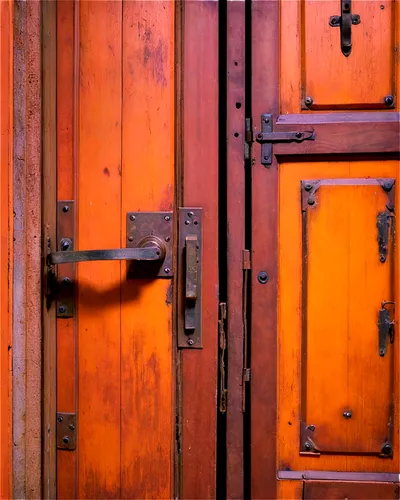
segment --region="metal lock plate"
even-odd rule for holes
[[[75,289],[74,284],[75,280],[76,266],[74,263],[66,263],[58,266],[57,287],[57,318],[70,318],[74,316],[75,308]],[[70,200],[57,202],[57,250],[61,252],[63,245],[68,245],[68,250],[74,251],[75,229],[75,206],[74,201]]]
[[[57,413],[57,448],[65,450],[75,450],[76,446],[76,413]]]

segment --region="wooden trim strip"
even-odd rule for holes
[[[331,154],[356,154],[387,153],[398,153],[400,149],[400,113],[360,113],[359,115],[352,113],[345,115],[339,113],[328,115],[317,114],[313,115],[283,115],[278,118],[274,131],[292,131],[315,130],[315,141],[308,140],[301,143],[278,143],[273,146],[274,155]],[[342,118],[342,122],[338,121]]]
[[[261,149],[259,144],[254,144],[252,156],[256,160],[252,168],[252,204],[251,293],[251,392],[251,497],[257,499],[270,499],[277,498],[276,463],[277,374],[277,282],[278,274],[277,251],[278,209],[278,167],[275,157],[269,170],[260,164]],[[263,113],[270,113],[277,117],[279,108],[279,56],[280,52],[279,23],[280,1],[251,1],[252,93],[252,115],[255,123]],[[267,272],[269,279],[265,285],[258,282],[257,276],[262,271]]]
[[[227,1],[227,152],[227,220],[229,229],[227,233],[227,265],[228,269],[227,296],[227,320],[228,366],[227,419],[226,423],[227,443],[226,457],[227,463],[226,478],[227,499],[244,499],[243,454],[243,402],[244,336],[242,312],[243,302],[243,277],[242,252],[245,247],[245,178],[243,142],[245,115],[245,1]]]
[[[42,392],[41,280],[41,88],[41,2],[30,0],[26,1],[16,0],[14,4],[14,130],[13,163],[14,236],[13,317],[13,498],[41,498],[41,417]]]
[[[294,471],[278,470],[277,474],[277,478],[281,480],[321,480],[344,481],[351,481],[388,482],[398,482],[400,479],[400,473],[379,473],[373,472],[369,473],[361,472],[348,472],[326,471],[310,471],[306,470],[302,471]]]

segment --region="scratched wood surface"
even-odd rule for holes
[[[8,1],[0,2],[0,61],[1,75],[0,98],[0,126],[1,132],[0,155],[1,162],[0,189],[0,195],[1,201],[0,212],[0,324],[2,333],[0,347],[0,498],[5,499],[9,498],[11,489],[10,460],[10,431],[11,419],[10,404],[11,400],[10,359],[10,349],[11,345],[10,332],[10,315],[9,317],[11,290],[9,286],[9,277],[12,270],[8,268],[11,263],[9,255],[10,247],[9,242],[12,204],[10,195],[11,181],[12,127],[12,93],[11,78],[12,68],[11,63],[12,59],[12,4]]]
[[[170,2],[69,2],[58,2],[57,20],[58,36],[57,96],[58,178],[58,199],[74,199],[77,213],[77,230],[76,249],[120,248],[126,245],[126,212],[172,210],[174,202],[174,4]],[[76,451],[58,450],[58,494],[60,498],[170,498],[172,494],[173,426],[172,315],[170,280],[127,280],[125,262],[92,262],[77,265],[77,291],[76,318],[57,320],[58,360],[57,411],[77,411],[78,438]]]

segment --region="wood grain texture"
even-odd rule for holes
[[[340,471],[379,472],[396,472],[398,465],[398,456],[395,452],[392,461],[372,456],[323,455],[319,457],[299,456],[299,410],[301,374],[300,370],[302,314],[301,295],[302,272],[301,263],[301,238],[300,179],[339,178],[352,178],[397,177],[397,161],[373,162],[316,162],[312,164],[285,163],[280,165],[279,265],[278,340],[279,377],[278,394],[279,415],[278,420],[278,469],[305,470],[311,469]],[[360,254],[360,264],[351,260],[351,273],[347,254],[341,258],[342,268],[336,268],[335,276],[330,275],[338,258],[329,260],[329,267],[324,272],[332,294],[329,308],[322,317],[314,311],[314,322],[321,318],[318,330],[325,344],[317,339],[313,348],[324,348],[332,341],[330,352],[335,352],[331,363],[320,364],[320,370],[330,370],[330,383],[335,385],[333,392],[337,398],[329,397],[323,405],[314,400],[313,416],[317,418],[317,413],[329,410],[331,404],[340,404],[340,398],[350,390],[353,383],[362,383],[358,388],[354,387],[356,400],[362,394],[367,398],[367,408],[371,398],[378,399],[364,390],[382,391],[382,387],[373,376],[368,377],[368,373],[373,373],[372,368],[360,369],[360,363],[384,363],[377,352],[377,340],[372,329],[376,322],[372,313],[380,308],[380,304],[371,312],[371,303],[367,312],[364,308],[375,297],[371,282],[366,283],[365,278],[371,270],[371,281],[375,275],[373,270],[380,265],[370,262],[366,276],[360,270],[363,252],[367,252],[365,230],[360,234],[363,222],[369,224],[359,213],[360,225],[356,224],[353,236],[349,235],[349,242],[353,241],[352,249],[357,248],[352,239],[357,233],[363,248]],[[362,316],[356,321],[369,321],[362,329],[363,341],[357,343],[357,349],[350,352],[339,345],[340,317],[338,309],[332,317],[332,312],[342,304],[338,288],[346,286],[346,280],[353,279],[356,272],[360,273],[360,287],[356,284],[357,293],[351,286],[347,289],[351,296],[369,293],[368,298],[364,296],[349,318],[350,323],[362,310]],[[367,432],[369,423],[354,420],[354,429],[349,436],[349,445],[358,432]],[[339,220],[320,225],[327,231],[338,231]],[[338,370],[344,357],[350,359],[355,356],[352,366]],[[353,379],[340,388],[343,370]],[[313,351],[309,356],[311,363],[321,363],[318,353]],[[377,246],[375,228],[369,225],[369,231],[373,232],[371,246]],[[315,301],[321,301],[319,308],[323,307],[323,296],[315,290]],[[398,348],[396,342],[393,347],[393,358],[396,367]],[[346,212],[342,209],[330,212],[340,218]],[[398,445],[398,427],[394,433],[394,451]],[[378,289],[382,293],[386,277],[381,278]],[[334,336],[327,334],[326,329],[332,327],[335,332]],[[356,213],[347,218],[346,225],[356,217]],[[370,209],[364,209],[366,215],[375,205],[370,201]],[[395,402],[399,392],[395,387]],[[395,408],[395,422],[399,411]],[[378,412],[373,418],[382,418]],[[368,384],[363,387],[363,377]],[[355,370],[362,370],[357,376]],[[319,401],[325,400],[321,394]],[[335,247],[332,241],[330,247]],[[351,304],[347,298],[346,304]],[[376,213],[373,217],[375,223]]]
[[[305,481],[304,486],[304,500],[315,500],[323,498],[328,498],[333,500],[346,498],[350,500],[363,500],[367,498],[373,498],[374,500],[383,499],[394,499],[398,498],[399,492],[399,488],[397,484],[391,483],[368,483],[346,482],[309,481]]]
[[[12,343],[11,339],[10,318],[12,286],[8,286],[12,281],[12,263],[10,253],[10,239],[12,232],[12,199],[10,195],[12,168],[12,113],[13,109],[12,96],[12,2],[6,1],[0,3],[0,66],[1,70],[0,99],[0,131],[1,135],[0,150],[0,156],[2,168],[0,178],[0,196],[1,200],[0,211],[0,325],[2,333],[0,347],[0,499],[8,499],[12,488],[10,470],[11,463],[10,434],[11,426],[11,372],[10,368],[11,350]]]
[[[228,373],[227,422],[227,497],[231,499],[244,499],[243,445],[243,413],[244,393],[243,380],[244,356],[243,294],[244,274],[242,262],[242,252],[245,247],[245,173],[243,155],[243,144],[245,115],[244,110],[245,102],[245,1],[227,2],[227,195],[227,210],[228,216],[227,239],[228,290],[227,313]]]
[[[121,248],[121,174],[122,44],[122,1],[80,2],[80,70],[79,93],[79,138],[77,200],[78,204],[77,221],[77,249]],[[78,498],[121,498],[120,470],[121,464],[121,442],[120,437],[121,415],[121,325],[120,300],[121,264],[117,262],[91,262],[77,265],[78,295],[77,303],[78,325],[78,365],[79,375],[78,406],[79,410],[78,421],[79,434],[78,451]]]
[[[121,316],[121,498],[165,499],[172,498],[174,435],[172,328],[171,280],[125,280],[126,268],[125,262],[122,267]],[[174,3],[169,1],[124,2],[123,15],[123,40],[122,181],[121,246],[125,245],[125,231],[126,211],[162,211],[174,209],[174,108],[175,104],[174,85]]]
[[[78,9],[78,4],[72,0],[58,0],[57,5],[57,200],[75,200],[76,149],[74,138],[77,133],[75,125],[78,111],[75,107],[75,92],[80,91],[76,87],[76,73],[79,69],[79,59],[76,44],[75,16]],[[75,413],[77,408],[76,393],[76,359],[77,351],[75,318],[59,318],[57,324],[57,411]],[[57,497],[62,499],[76,498],[76,451],[57,450]],[[69,274],[70,279],[75,278],[70,272],[74,270],[76,266],[71,264],[57,267],[59,279]]]
[[[39,498],[41,494],[41,407],[42,403],[41,312],[41,147],[41,8],[40,2],[14,2],[14,113],[13,190],[14,203],[13,316],[13,490],[13,496],[20,498]]]
[[[277,290],[278,274],[276,237],[277,239],[278,166],[275,162],[269,170],[260,164],[261,153],[259,145],[254,145],[253,150],[254,164],[252,168],[252,212],[251,331],[251,492],[253,499],[276,498],[276,420],[277,416],[276,379]],[[277,49],[279,38],[279,2],[255,1],[252,5],[252,111],[255,129],[257,133],[261,114],[266,112],[278,115],[279,53]],[[260,284],[257,279],[257,275],[264,270],[270,278],[267,284]]]
[[[184,81],[183,85],[184,99],[183,126],[184,133],[183,172],[183,205],[203,207],[203,255],[202,350],[183,350],[181,354],[182,378],[182,484],[181,497],[200,500],[216,498],[216,426],[218,323],[218,120],[218,3],[214,1],[190,1],[185,3],[184,14]]]
[[[277,499],[282,500],[303,500],[303,492],[304,482],[300,480],[294,481],[283,481],[277,481]]]

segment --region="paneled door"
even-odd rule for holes
[[[161,1],[75,1],[43,2],[43,67],[44,169],[43,196],[45,301],[44,306],[44,498],[105,498],[124,499],[215,498],[218,295],[218,253],[217,36],[218,6],[216,2],[193,2],[183,11],[181,2]],[[197,45],[202,46],[202,58],[197,57]],[[200,109],[202,101],[207,101],[207,109]]]
[[[398,239],[399,161],[399,3],[394,1],[320,0],[252,1],[251,14],[252,71],[251,75],[252,191],[251,413],[251,497],[255,499],[398,498],[399,465],[399,335],[398,331],[399,271]]]

